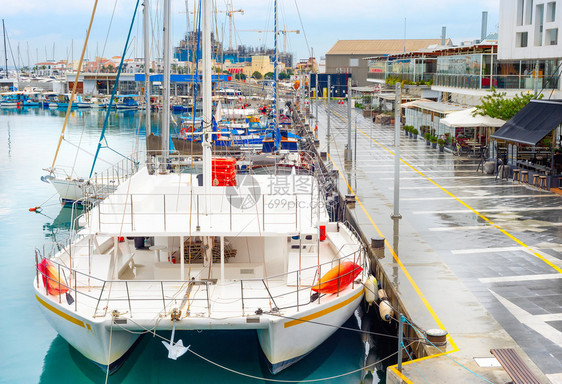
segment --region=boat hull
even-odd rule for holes
[[[35,288],[35,295],[41,311],[51,326],[72,346],[87,358],[103,369],[107,369],[109,364],[110,373],[115,372],[122,364],[139,338],[138,334],[117,330],[117,326],[111,327],[111,320],[105,319],[94,321],[90,318],[84,318],[69,309],[73,306],[66,304],[66,300],[62,299],[62,304],[52,300],[53,296],[45,296],[45,293]]]
[[[257,331],[260,344],[268,363],[271,373],[275,374],[290,366],[304,357],[326,340],[340,327],[348,320],[360,303],[363,297],[363,286],[358,286],[342,294],[335,300],[331,300],[327,306],[323,306],[299,313],[295,316],[281,318],[277,321],[272,321],[267,329]]]

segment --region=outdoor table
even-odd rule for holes
[[[150,250],[154,251],[155,258],[156,262],[160,262],[160,251],[168,253],[168,249],[164,246],[160,245],[154,245],[149,247]]]

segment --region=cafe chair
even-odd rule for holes
[[[512,183],[514,183],[516,181],[520,181],[520,170],[518,169],[513,169],[513,176]]]
[[[521,174],[519,182],[522,183],[529,183],[529,178],[528,171],[524,170],[525,171],[521,171]]]
[[[542,175],[540,176],[539,177],[539,181],[538,186],[540,189],[544,189],[547,190],[547,176],[543,175]]]

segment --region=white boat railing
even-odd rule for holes
[[[183,227],[177,219],[190,216],[194,226],[199,226],[205,217],[222,224],[228,221],[228,230],[232,231],[235,225],[241,225],[235,220],[256,218],[262,231],[273,229],[275,225],[292,226],[291,230],[297,231],[301,228],[313,225],[325,208],[324,198],[319,195],[318,186],[314,184],[307,192],[286,194],[266,193],[239,193],[239,189],[232,187],[221,187],[219,192],[207,195],[203,193],[183,194],[174,193],[168,194],[121,194],[113,193],[94,209],[85,213],[86,221],[98,233],[115,233],[115,225],[120,224],[119,232],[153,231],[164,232]],[[210,212],[204,212],[203,202],[208,195],[211,203]]]
[[[241,316],[258,315],[265,313],[275,314],[282,310],[293,309],[299,310],[315,302],[319,303],[323,296],[312,291],[312,287],[318,286],[318,277],[336,266],[343,261],[353,261],[361,271],[361,281],[365,281],[369,270],[364,248],[360,246],[358,250],[346,255],[321,264],[265,278],[233,280],[227,283],[239,286],[239,296],[240,306],[234,309],[230,302],[221,308],[221,304],[211,302],[211,287],[215,285],[212,280],[103,280],[71,268],[52,259],[50,261],[60,277],[57,281],[39,270],[39,264],[43,258],[37,249],[35,255],[37,290],[43,285],[45,295],[49,295],[46,284],[40,281],[51,281],[57,290],[68,290],[73,300],[69,305],[74,307],[74,311],[94,317],[104,317],[115,310],[138,318],[144,315],[152,318],[165,317],[187,300],[192,308],[205,311],[207,317],[219,318],[225,311],[226,306],[228,311],[239,311]],[[270,286],[276,281],[288,281],[291,275],[295,276],[296,285],[286,287],[292,289],[273,294]],[[314,271],[315,277],[312,284],[302,284],[300,276],[308,271]],[[301,302],[301,297],[305,291],[310,293],[308,301]],[[337,297],[344,288],[338,286],[336,293]],[[352,289],[359,283],[354,279],[351,283]],[[58,303],[63,301],[63,294],[58,294]],[[339,283],[345,274],[334,278]],[[197,285],[197,292],[191,296],[192,289]],[[196,312],[193,316],[201,317],[203,312]],[[345,273],[354,274],[355,270]]]

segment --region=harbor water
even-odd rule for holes
[[[63,242],[68,236],[72,212],[71,208],[62,208],[52,186],[40,180],[52,163],[64,120],[65,110],[23,109],[0,109],[0,187],[0,272],[1,302],[3,325],[0,329],[0,338],[3,342],[0,351],[0,383],[98,383],[106,381],[105,373],[71,347],[54,331],[41,314],[33,293],[34,263],[35,248],[42,249],[44,243]],[[167,358],[167,351],[160,339],[149,334],[145,335],[120,370],[108,379],[109,383],[153,383],[170,381],[209,382],[267,382],[263,378],[291,381],[315,380],[333,377],[324,383],[340,383],[379,382],[380,373],[375,372],[373,378],[361,371],[366,357],[364,338],[358,331],[358,321],[354,315],[345,325],[352,330],[341,329],[304,359],[276,376],[270,374],[264,361],[255,332],[224,332],[218,331],[180,332],[175,335],[200,356],[188,353],[175,361]],[[88,110],[72,112],[69,118],[64,141],[57,160],[57,166],[64,166],[75,175],[88,176],[105,118],[105,111]],[[122,158],[145,146],[141,113],[136,111],[110,113],[107,135],[96,164],[96,172],[100,172]],[[41,206],[39,213],[30,212],[29,208]],[[379,342],[396,344],[394,339],[383,339]],[[376,357],[370,356],[370,362],[377,361]],[[74,145],[79,145],[82,150],[78,151]],[[169,339],[170,333],[161,335]]]

